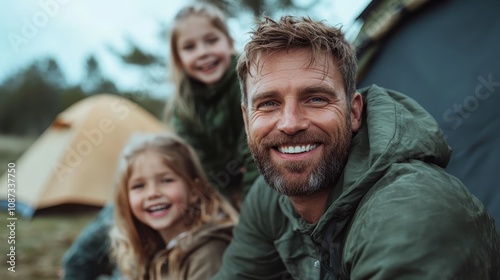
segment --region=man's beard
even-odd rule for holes
[[[277,191],[287,196],[305,196],[313,194],[335,184],[338,180],[344,169],[347,159],[351,142],[352,135],[350,118],[347,116],[344,126],[340,125],[338,133],[333,140],[328,135],[308,132],[306,131],[300,132],[294,135],[287,135],[281,132],[277,135],[269,135],[258,144],[248,138],[248,144],[258,168],[268,184]],[[270,150],[278,146],[285,145],[293,146],[306,143],[322,143],[324,152],[320,160],[312,170],[305,180],[298,180],[287,177],[282,170],[284,169],[290,173],[299,174],[305,172],[314,163],[308,160],[297,162],[288,162],[286,165],[274,163],[271,158]]]

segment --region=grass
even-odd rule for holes
[[[26,150],[36,139],[36,137],[23,137],[7,135],[0,135],[0,175],[6,172],[7,168],[7,164],[16,160],[23,154]]]
[[[52,213],[37,215],[31,220],[18,217],[15,230],[15,245],[16,265],[14,274],[6,269],[9,267],[8,261],[9,245],[7,244],[9,232],[7,217],[9,217],[5,211],[0,212],[0,252],[0,279],[21,279],[25,280],[46,279],[59,279],[58,274],[60,270],[60,265],[62,257],[83,228],[98,212],[94,211],[90,211],[71,213]]]

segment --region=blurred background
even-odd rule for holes
[[[168,81],[168,36],[169,24],[177,11],[190,1],[185,0],[169,1],[165,0],[127,1],[110,0],[106,1],[42,0],[38,1],[5,1],[0,12],[0,96],[0,175],[6,173],[8,162],[16,162],[19,158],[55,120],[57,115],[80,100],[102,93],[107,93],[125,98],[137,104],[160,120],[166,100],[172,91]],[[37,214],[34,219],[18,217],[16,231],[16,273],[8,272],[6,262],[8,232],[5,226],[0,226],[0,279],[57,279],[61,257],[81,230],[96,213],[98,208],[83,211],[59,208],[55,211],[47,211]],[[284,14],[305,15],[339,26],[353,39],[356,32],[355,18],[368,4],[369,0],[246,0],[237,1],[211,0],[229,14],[229,25],[236,44],[237,51],[241,51],[247,38],[247,33],[253,26],[253,18],[264,13],[275,18]],[[0,221],[7,221],[7,214],[3,208],[0,212]],[[41,157],[39,165],[52,164]]]
[[[497,108],[500,103],[500,21],[498,0],[242,0],[209,0],[227,12],[237,51],[241,51],[255,17],[264,13],[274,18],[284,14],[303,15],[341,27],[356,48],[359,61],[358,87],[364,87],[373,83],[402,92],[418,101],[436,120],[453,152],[447,171],[459,178],[488,209],[500,227],[500,138],[500,115]],[[39,0],[35,1],[5,1],[0,12],[0,31],[3,36],[0,42],[0,176],[5,173],[9,162],[18,162],[19,181],[30,176],[35,183],[35,168],[23,168],[21,155],[38,153],[33,162],[34,166],[50,168],[64,159],[52,160],[50,149],[67,151],[88,140],[78,131],[78,142],[49,142],[47,146],[37,145],[44,131],[69,127],[70,123],[56,122],[56,116],[78,101],[87,100],[102,93],[115,97],[131,101],[125,107],[132,109],[132,102],[160,122],[165,102],[173,90],[168,81],[168,29],[174,15],[188,0],[116,1]],[[57,279],[61,257],[88,221],[94,216],[99,207],[82,210],[50,207],[25,218],[19,216],[16,228],[16,273],[7,271],[6,261],[8,228],[0,222],[0,279]],[[0,177],[0,205],[6,194],[5,177]],[[96,177],[96,165],[84,171],[86,178]],[[0,220],[7,223],[7,212],[0,206]],[[104,142],[95,147],[93,156],[106,147]],[[18,192],[25,191],[32,186],[19,183]],[[109,115],[95,115],[95,121],[103,120]],[[75,172],[84,167],[83,163],[74,167]],[[119,135],[114,132],[106,141]],[[73,117],[78,120],[78,109]],[[28,151],[34,146],[35,152]]]
[[[47,128],[57,114],[75,102],[90,95],[103,92],[121,95],[136,102],[155,115],[159,117],[171,90],[167,81],[168,48],[167,36],[170,23],[174,15],[187,1],[104,1],[41,0],[37,1],[7,1],[1,12],[0,27],[3,38],[0,43],[0,133],[6,135],[22,135],[35,137]],[[237,50],[241,50],[255,15],[265,13],[274,17],[283,14],[308,15],[316,19],[323,19],[333,24],[340,24],[348,31],[355,17],[366,6],[367,0],[345,1],[309,0],[255,1],[230,1],[212,0],[230,14],[229,24],[236,43]]]

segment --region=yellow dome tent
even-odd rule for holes
[[[116,177],[116,168],[121,151],[131,135],[137,132],[161,132],[167,130],[166,126],[146,111],[131,101],[119,96],[107,94],[98,94],[79,101],[58,115],[51,125],[23,154],[15,164],[15,173],[11,173],[10,179],[15,179],[15,192],[9,192],[15,195],[15,212],[26,217],[31,217],[39,209],[65,204],[79,204],[95,206],[102,206],[111,199]],[[7,187],[8,177],[6,172],[0,179],[0,209],[9,209],[8,192]]]

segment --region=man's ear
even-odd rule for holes
[[[353,132],[357,132],[360,128],[362,124],[363,101],[361,94],[357,92],[355,92],[352,99],[351,104],[351,128]]]

